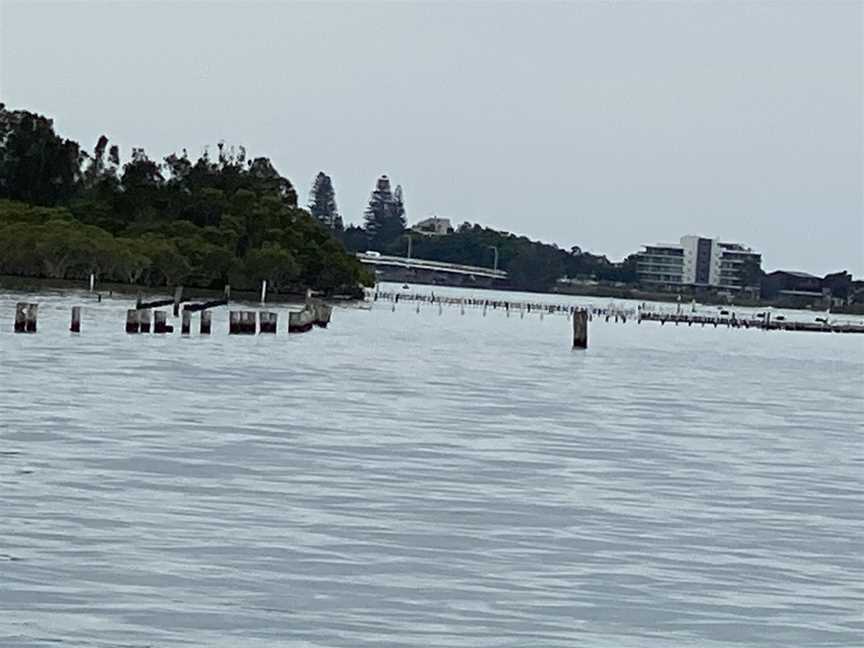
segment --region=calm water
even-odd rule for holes
[[[592,322],[588,352],[570,352],[568,321],[562,316],[505,317],[501,311],[415,310],[411,304],[336,311],[330,330],[288,337],[283,313],[278,337],[227,337],[227,313],[216,312],[212,338],[126,336],[123,324],[127,301],[86,302],[81,337],[67,334],[69,309],[81,296],[41,295],[39,335],[11,334],[15,294],[0,300],[0,646],[201,647],[342,646],[595,646],[612,648],[690,646],[862,646],[864,634],[864,337]]]

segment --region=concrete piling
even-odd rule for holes
[[[163,310],[154,310],[154,316],[153,329],[155,334],[164,334],[173,333],[173,326],[167,323],[167,312]]]
[[[211,331],[211,312],[206,310],[201,312],[200,321],[200,335],[210,335]]]
[[[136,334],[140,332],[140,312],[136,309],[127,309],[126,326],[126,333],[132,334]]]
[[[191,312],[185,309],[182,311],[181,324],[181,335],[187,336],[190,335],[191,323]]]
[[[259,333],[262,334],[268,333],[269,334],[276,334],[277,330],[277,313],[266,311],[259,311]]]
[[[70,332],[76,333],[80,333],[81,307],[79,306],[74,306],[71,311],[71,315]]]

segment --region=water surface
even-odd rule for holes
[[[12,314],[19,295],[5,294],[0,303],[0,646],[176,647],[365,646],[597,646],[610,648],[688,646],[856,646],[864,644],[864,336],[591,322],[588,351],[571,352],[568,319],[446,308],[377,304],[371,310],[338,309],[330,328],[288,337],[282,310],[278,336],[228,337],[226,312],[215,312],[212,337],[128,336],[122,330],[128,300],[86,301],[82,295],[42,294],[37,335],[12,335]],[[84,303],[82,335],[68,334],[69,308]]]

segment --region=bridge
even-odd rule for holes
[[[429,283],[447,285],[467,285],[490,286],[495,282],[506,281],[508,276],[506,271],[467,265],[404,257],[365,253],[357,253],[358,260],[367,265],[374,267],[377,275],[383,280],[396,281],[411,281],[419,283]]]

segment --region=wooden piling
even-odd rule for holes
[[[126,332],[130,334],[137,334],[140,330],[140,312],[136,309],[127,309],[126,326]]]
[[[311,310],[305,308],[302,310],[289,312],[288,329],[289,333],[297,333],[309,331],[314,326],[314,316]]]
[[[277,312],[261,311],[258,313],[259,319],[259,334],[276,334],[277,330]]]
[[[181,324],[181,335],[190,335],[191,323],[191,312],[185,309],[182,311]]]
[[[139,329],[141,333],[150,333],[151,323],[151,313],[149,309],[144,309],[139,311],[139,319],[140,325]]]
[[[76,333],[80,333],[81,306],[74,306],[71,311],[71,315],[70,332]]]
[[[26,332],[27,304],[22,302],[16,303],[16,309],[14,323],[14,333],[22,333]]]
[[[229,311],[229,334],[255,334],[257,324],[255,311]]]
[[[583,310],[579,310],[574,313],[573,318],[573,348],[585,349],[588,345],[588,321],[587,312]]]
[[[179,314],[179,308],[182,300],[183,288],[182,286],[177,286],[175,290],[173,302],[173,314],[176,318]]]
[[[332,317],[333,307],[330,305],[320,303],[316,305],[314,312],[314,324],[320,328],[327,328]]]
[[[173,326],[167,323],[167,312],[162,310],[156,310],[154,313],[154,318],[153,329],[155,334],[165,334],[174,332]]]
[[[16,304],[16,308],[14,324],[14,332],[19,333],[35,333],[37,330],[37,322],[38,304],[21,302]]]
[[[206,310],[202,310],[200,318],[200,335],[210,335],[211,331],[211,312]]]

